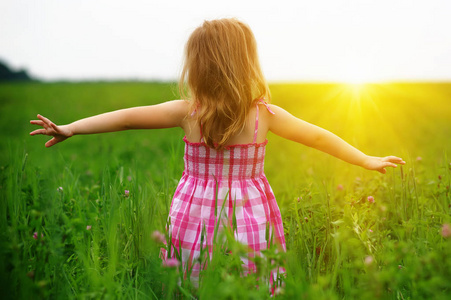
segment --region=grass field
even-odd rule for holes
[[[159,83],[32,83],[0,84],[0,170],[0,294],[2,298],[23,299],[43,298],[60,299],[74,298],[117,299],[264,299],[270,297],[263,273],[242,278],[236,265],[241,246],[230,239],[217,249],[233,249],[231,256],[218,251],[203,275],[198,289],[180,275],[179,268],[161,266],[158,243],[151,236],[155,230],[164,231],[172,195],[183,170],[183,132],[179,129],[122,132],[89,136],[78,136],[49,149],[44,148],[46,138],[28,136],[33,127],[28,122],[39,113],[50,118],[57,124],[65,124],[80,118],[120,108],[157,103],[177,98],[175,85]],[[282,254],[269,250],[266,254],[271,260],[260,262],[263,272],[277,264],[286,268],[284,286],[276,291],[277,297],[289,299],[449,299],[451,295],[451,238],[446,226],[451,223],[451,83],[394,83],[352,86],[337,84],[280,84],[271,86],[272,102],[285,108],[300,118],[330,130],[368,154],[377,156],[394,155],[403,157],[407,165],[390,170],[384,175],[347,164],[327,155],[270,134],[265,165],[265,172],[274,191],[283,216],[288,252]]]

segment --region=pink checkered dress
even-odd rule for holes
[[[201,240],[203,240],[202,249],[208,248],[211,255],[215,226],[219,226],[220,233],[224,221],[233,228],[236,240],[249,246],[252,250],[249,256],[257,255],[268,246],[267,236],[272,237],[285,251],[285,241],[281,216],[274,194],[264,173],[264,162],[266,141],[262,143],[256,143],[258,124],[258,104],[257,110],[254,139],[253,143],[228,146],[220,152],[210,148],[203,142],[193,143],[184,138],[185,144],[185,169],[174,195],[169,214],[169,232],[172,242],[171,257],[177,257],[176,253],[180,254],[185,268],[192,268],[191,278],[199,277],[200,265],[196,261],[200,254]],[[243,266],[246,273],[255,271],[255,266],[251,260],[243,258]],[[168,253],[163,249],[163,259],[168,258]],[[201,238],[202,232],[206,233],[205,237]],[[264,102],[269,111],[273,113]]]

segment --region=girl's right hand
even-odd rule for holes
[[[54,137],[46,142],[45,146],[50,147],[56,144],[65,140],[73,135],[72,131],[70,130],[69,126],[65,125],[61,126],[58,126],[48,119],[38,114],[37,116],[40,120],[31,120],[30,123],[44,127],[42,129],[38,129],[31,132],[30,135],[40,135],[38,134],[46,135]]]
[[[392,167],[396,168],[398,163],[399,164],[404,165],[405,161],[401,158],[394,156],[381,157],[367,156],[363,164],[363,167],[369,170],[374,170],[384,174],[386,173],[386,167]]]

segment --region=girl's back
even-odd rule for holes
[[[256,127],[257,111],[257,105],[259,105],[257,138],[256,139],[256,143],[261,143],[265,142],[269,127],[268,126],[268,118],[271,113],[269,111],[262,102],[257,102],[258,104],[252,106],[246,118],[243,130],[232,136],[226,144],[226,146],[234,145],[249,144],[253,142]],[[184,130],[186,139],[191,142],[195,143],[201,141],[201,128],[195,114],[195,113],[187,115],[186,119],[182,122],[181,126]]]

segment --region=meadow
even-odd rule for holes
[[[180,273],[181,267],[163,266],[159,257],[160,244],[153,232],[164,230],[172,196],[183,170],[183,132],[178,128],[149,131],[132,131],[75,137],[48,150],[43,146],[48,137],[29,137],[34,127],[28,123],[39,113],[61,125],[91,115],[127,107],[153,104],[177,98],[176,87],[173,83],[122,82],[94,83],[0,83],[0,295],[5,299],[263,299],[270,298],[266,273],[279,265],[287,270],[282,285],[275,290],[275,297],[282,299],[451,299],[451,212],[451,83],[388,83],[361,85],[327,84],[271,84],[272,103],[282,106],[298,117],[332,131],[366,153],[375,156],[396,155],[404,158],[406,165],[390,170],[384,175],[347,164],[323,153],[269,134],[265,164],[265,172],[277,198],[283,218],[288,252],[282,254],[271,247],[258,262],[261,272],[245,277],[240,276],[239,256],[245,251],[225,230],[225,238],[218,238],[218,246],[207,269],[202,273],[198,289]]]

